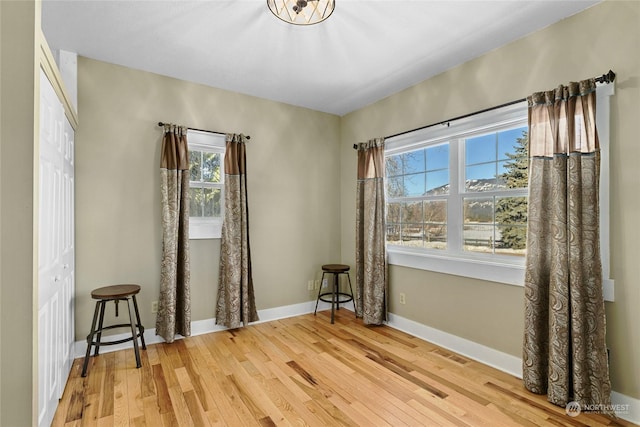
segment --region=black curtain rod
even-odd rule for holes
[[[226,133],[222,132],[207,130],[194,128],[188,127],[189,130],[215,134],[224,135],[226,135]],[[158,126],[164,127],[163,126],[166,124],[162,122],[158,122]],[[245,135],[246,139],[250,141],[251,137],[247,135]]]
[[[478,114],[509,106],[515,104],[526,101],[525,97],[520,99],[502,104],[456,117],[450,119],[405,131],[385,137],[385,139],[388,139],[428,128],[439,125],[449,125],[449,122],[466,118]],[[594,78],[596,82],[601,83],[608,84],[614,81],[616,74],[610,69],[609,72],[598,77]],[[353,148],[357,150],[358,144],[354,144]]]

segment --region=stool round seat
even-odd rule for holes
[[[325,272],[330,273],[344,273],[350,270],[350,268],[348,265],[338,264],[326,264],[322,266],[322,270]]]
[[[94,299],[105,299],[122,298],[138,294],[141,289],[139,285],[131,284],[120,284],[118,285],[113,285],[99,288],[95,289],[91,292],[91,297]]]

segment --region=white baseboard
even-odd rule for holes
[[[316,300],[302,303],[262,310],[258,310],[259,321],[253,323],[261,323],[306,314],[314,312]],[[191,336],[195,336],[208,333],[226,330],[228,328],[215,324],[215,318],[191,322]],[[145,328],[144,335],[145,343],[148,345],[165,342],[164,339],[157,335],[155,328]],[[133,346],[129,341],[124,343],[105,346],[100,348],[100,353],[106,353],[130,348]],[[75,358],[83,358],[86,352],[87,346],[86,340],[74,342],[74,350]],[[123,333],[119,334],[109,335],[108,339],[114,341],[130,337],[131,333]],[[330,304],[320,301],[318,305],[318,311],[330,309]],[[185,338],[180,335],[176,335],[176,339],[180,339]]]
[[[482,363],[508,373],[522,379],[522,364],[520,358],[416,322],[389,312],[389,326],[435,344]],[[311,313],[315,310],[315,300],[302,303],[262,310],[258,310],[260,320],[254,323],[260,323]],[[634,423],[640,424],[640,400],[613,391],[611,395],[612,402],[615,407],[618,417]],[[191,335],[194,336],[228,329],[215,323],[215,318],[192,322]],[[162,338],[155,334],[155,328],[146,329],[144,334],[146,345],[164,342]],[[75,358],[84,357],[88,343],[84,340],[75,342]],[[100,348],[103,353],[124,349],[131,348],[130,342]],[[126,338],[129,334],[110,335],[109,340],[117,340]],[[330,309],[330,304],[320,301],[318,311]],[[349,305],[344,305],[346,309],[352,311]]]
[[[522,363],[521,358],[507,354],[463,338],[450,334],[391,313],[389,313],[389,326],[440,346],[520,378],[522,378]],[[612,405],[618,417],[640,425],[640,400],[612,391],[611,395]]]
[[[626,395],[613,391],[611,392],[611,400],[618,417],[636,424],[640,424],[640,399],[636,399]]]
[[[522,363],[520,358],[513,356],[474,342],[439,330],[402,317],[389,312],[389,326],[407,333],[462,355],[520,378],[522,378]]]

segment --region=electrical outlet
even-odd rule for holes
[[[151,312],[153,313],[157,313],[158,311],[158,301],[152,301],[151,308]]]
[[[307,285],[308,290],[313,290],[314,286],[314,282],[313,280],[309,280],[308,283],[308,287]]]
[[[316,281],[315,279],[314,286],[314,290],[318,290],[320,287],[320,281],[318,278]]]
[[[399,300],[400,304],[406,304],[406,297],[405,293],[400,293],[399,296]]]

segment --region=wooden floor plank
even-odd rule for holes
[[[192,353],[197,353],[194,359],[198,361],[198,368],[207,394],[210,400],[208,407],[207,416],[216,423],[220,420],[229,425],[237,425],[241,422],[229,399],[221,386],[219,379],[225,376],[219,369],[216,360],[207,349],[205,341],[201,335],[190,340],[195,343]]]
[[[129,425],[129,404],[127,382],[127,368],[124,360],[127,353],[123,351],[114,352],[115,356],[114,391],[114,425]]]
[[[115,353],[109,353],[103,355],[105,362],[105,372],[101,395],[100,414],[100,418],[112,416],[114,412],[114,395],[115,391],[114,387],[115,381]]]
[[[135,362],[131,363],[130,361],[134,356],[132,350],[125,350],[125,356],[123,359],[126,367],[125,373],[126,389],[130,424],[140,423],[144,418],[144,407],[142,393],[141,375],[140,370],[135,368]],[[134,369],[129,369],[130,365]]]
[[[149,346],[141,352],[141,369],[136,369],[132,348],[90,358],[87,378],[80,377],[82,358],[75,361],[52,425],[69,427],[84,426],[274,426],[299,425],[316,427],[327,426],[529,426],[633,426],[633,424],[598,414],[582,413],[576,417],[569,417],[563,408],[552,405],[544,397],[525,391],[520,379],[387,326],[365,326],[347,310],[339,310],[332,325],[327,311],[269,322]]]

